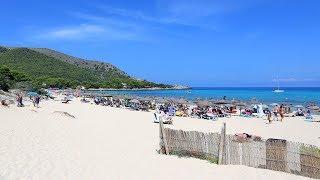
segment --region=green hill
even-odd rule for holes
[[[68,87],[74,87],[78,85],[82,85],[88,88],[135,88],[158,87],[171,87],[167,85],[153,83],[151,82],[138,80],[129,76],[124,72],[112,65],[104,62],[84,60],[84,59],[73,57],[53,50],[42,48],[8,48],[0,47],[0,66],[6,66],[13,72],[25,75],[30,83],[34,86]]]
[[[83,68],[87,69],[92,70],[98,73],[102,76],[109,75],[111,72],[113,75],[128,76],[125,72],[112,65],[112,64],[99,61],[89,60],[84,59],[71,56],[54,50],[46,48],[29,48],[31,49],[38,52],[46,55],[60,60],[77,66]]]

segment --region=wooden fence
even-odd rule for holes
[[[220,133],[206,133],[194,131],[188,131],[176,130],[168,128],[164,128],[162,123],[160,122],[159,130],[160,134],[160,152],[164,154],[174,154],[184,156],[189,156],[209,160],[221,164],[244,165],[257,168],[261,168],[290,173],[308,177],[320,179],[320,148],[315,146],[278,139],[259,139],[239,142],[234,135],[226,135],[226,128],[225,123]]]

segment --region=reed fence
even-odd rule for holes
[[[208,160],[220,164],[245,165],[251,167],[267,169],[285,172],[312,178],[320,179],[320,148],[318,147],[302,143],[294,142],[281,139],[251,139],[239,142],[235,135],[226,135],[226,125],[224,124],[220,133],[206,133],[194,131],[187,131],[164,128],[164,127],[161,121],[159,130],[160,140],[160,152],[164,154],[173,154],[183,156],[189,156]]]

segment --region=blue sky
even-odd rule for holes
[[[281,86],[320,86],[320,2],[316,0],[189,0],[116,0],[112,1],[84,0],[26,1],[10,0],[3,0],[0,6],[1,27],[0,32],[0,45],[15,46],[48,47],[76,56],[84,58],[101,60],[113,63],[133,76],[159,82],[175,84],[184,84],[192,86],[275,86],[274,79],[279,79]]]

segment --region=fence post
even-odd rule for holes
[[[165,154],[168,155],[169,153],[169,152],[166,140],[166,135],[165,135],[163,122],[161,116],[159,119],[159,129],[160,145],[160,152],[161,154]]]
[[[218,164],[221,165],[225,165],[226,163],[226,123],[224,122],[222,127],[220,136],[219,151],[219,159]]]
[[[225,148],[226,146],[226,165],[227,165],[231,164],[231,160],[230,145],[230,136],[228,135],[226,135],[226,141],[225,146],[226,144]]]

